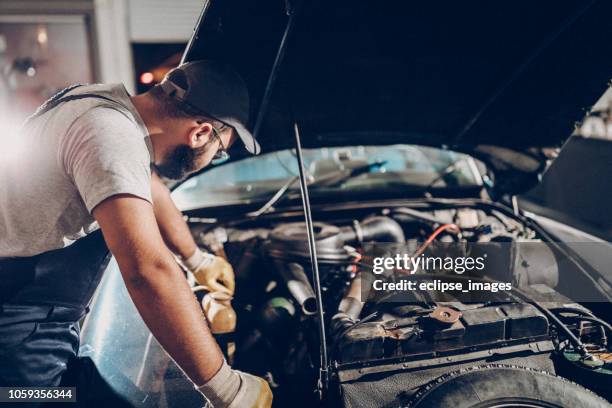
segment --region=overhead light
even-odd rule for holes
[[[140,81],[141,83],[146,85],[150,84],[154,81],[154,77],[153,73],[149,72],[143,72],[140,77]]]
[[[40,26],[38,29],[37,38],[38,43],[39,43],[42,45],[46,44],[48,41],[48,37],[47,30],[44,26]]]

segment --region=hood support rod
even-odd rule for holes
[[[319,390],[319,397],[322,398],[323,392],[327,389],[329,377],[328,372],[328,360],[326,334],[324,318],[322,297],[318,261],[313,224],[304,165],[298,124],[294,122],[294,129],[296,153],[298,163],[301,194],[305,217],[308,239],[309,252],[316,299],[320,346],[320,374],[318,386]]]
[[[286,3],[286,13],[288,17],[288,20],[279,45],[277,51],[266,85],[262,98],[261,104],[258,111],[253,130],[253,136],[256,140],[260,132],[264,117],[267,112],[271,97],[273,88],[277,78],[280,66],[284,58],[291,33],[295,24],[296,17],[298,13],[299,2],[297,6],[292,7],[288,0]]]

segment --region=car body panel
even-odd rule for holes
[[[128,293],[114,257],[106,270],[91,305],[91,310],[81,329],[81,343],[79,351],[79,357],[92,360],[101,377],[114,392],[134,407],[187,406],[204,406],[204,400],[200,394],[196,392],[191,382],[162,348],[153,336],[142,319]]]

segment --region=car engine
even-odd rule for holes
[[[346,406],[390,406],[409,404],[423,387],[447,373],[476,366],[501,365],[569,376],[577,370],[588,373],[589,388],[604,390],[612,377],[612,362],[607,343],[608,328],[588,309],[567,297],[571,292],[563,278],[572,267],[556,261],[560,256],[549,246],[523,247],[512,244],[519,242],[541,242],[543,237],[511,214],[494,207],[446,204],[437,208],[419,209],[400,207],[326,212],[314,226],[317,256],[319,265],[327,347],[331,367],[329,392]],[[222,226],[196,225],[193,230],[200,244],[227,257],[235,267],[237,292],[232,302],[238,316],[237,332],[223,338],[227,357],[235,367],[265,376],[274,387],[275,398],[279,405],[310,406],[315,403],[320,353],[317,319],[317,308],[305,224],[295,215],[283,219],[268,217],[245,220]],[[368,296],[366,288],[369,284],[364,255],[370,243],[384,243],[418,253],[424,242],[445,244],[501,244],[505,251],[498,251],[479,279],[510,282],[522,291],[517,296],[470,300],[450,293],[442,297],[426,293],[415,293],[412,297],[392,301]],[[592,358],[585,359],[580,347],[584,347]],[[530,294],[539,294],[538,301],[531,301]],[[417,278],[429,279],[428,275],[416,273]]]

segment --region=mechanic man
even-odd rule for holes
[[[68,363],[74,360],[79,346],[78,320],[83,317],[108,259],[108,248],[116,259],[131,298],[151,332],[197,387],[215,407],[270,407],[272,396],[269,386],[263,379],[230,369],[207,326],[201,309],[176,261],[175,254],[192,270],[232,293],[233,278],[229,264],[198,249],[181,214],[173,204],[168,190],[151,169],[164,177],[178,180],[222,157],[237,137],[251,154],[259,153],[259,145],[245,127],[249,110],[249,97],[245,83],[231,68],[219,62],[199,61],[182,65],[169,73],[163,82],[145,93],[131,97],[122,85],[92,85],[70,87],[48,100],[25,124],[19,137],[23,148],[20,156],[0,161],[0,386],[64,386]]]

